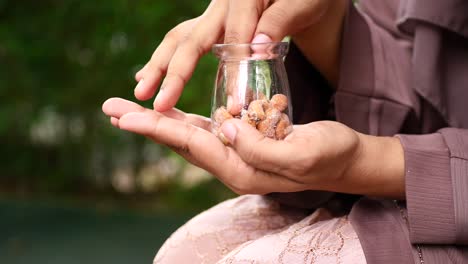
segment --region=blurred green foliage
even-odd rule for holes
[[[190,167],[166,148],[158,146],[144,138],[114,129],[101,111],[101,105],[107,98],[117,96],[133,100],[134,75],[147,61],[166,33],[180,22],[200,15],[208,4],[210,0],[102,0],[98,1],[68,0],[0,0],[0,192],[17,194],[50,194],[55,195],[115,198],[139,202],[143,200],[157,207],[203,208],[232,194],[214,180],[199,180],[190,178]],[[210,55],[201,60],[178,105],[180,109],[208,116],[217,59]],[[196,171],[201,179],[206,179],[201,171]],[[146,102],[144,106],[151,107],[151,102]],[[172,167],[166,169],[168,162]]]

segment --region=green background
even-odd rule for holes
[[[209,0],[80,0],[0,0],[0,254],[0,263],[150,263],[156,251],[167,236],[190,217],[220,201],[233,196],[231,192],[206,172],[188,164],[168,149],[157,145],[142,137],[113,128],[101,110],[101,105],[107,98],[116,96],[133,100],[134,75],[147,61],[166,33],[177,24],[201,14],[208,4]],[[216,65],[215,57],[209,54],[201,60],[177,107],[185,111],[208,115]]]

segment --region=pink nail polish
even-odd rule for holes
[[[252,43],[265,43],[272,42],[271,36],[270,38],[268,35],[262,33],[257,35],[256,35],[252,41]]]

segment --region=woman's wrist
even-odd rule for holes
[[[368,196],[383,197],[395,199],[405,199],[405,176],[404,151],[399,139],[395,137],[383,137],[371,136],[358,133],[360,143],[359,149],[356,153],[356,157],[343,176],[341,185],[346,188],[345,192],[349,192]]]

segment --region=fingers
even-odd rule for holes
[[[261,60],[268,59],[270,55],[268,54],[266,45],[252,45],[252,52],[253,50],[252,58]],[[255,36],[256,37],[252,40],[252,44],[256,44],[272,42],[272,40],[269,36],[262,33]]]
[[[135,77],[138,82],[134,92],[137,99],[142,100],[147,100],[153,97],[159,85],[167,70],[167,68],[173,56],[179,42],[182,38],[188,34],[195,23],[197,19],[192,19],[182,23],[167,33],[163,40],[153,54],[149,62],[145,66],[145,67],[138,72]]]
[[[116,127],[118,128],[119,127],[118,122],[120,120],[114,117],[111,117],[110,120],[111,124]]]
[[[264,12],[258,23],[256,33],[258,34],[262,33],[267,35],[271,37],[273,41],[279,41],[285,37],[288,33],[292,27],[291,23],[294,18],[292,15],[291,9],[295,9],[294,5],[290,3],[292,1],[277,1]]]
[[[225,147],[212,133],[203,129],[209,129],[209,120],[196,115],[186,114],[178,110],[173,109],[162,114],[142,107],[132,102],[118,98],[113,98],[106,101],[103,106],[103,111],[110,116],[112,124],[122,129],[144,135],[158,143],[168,145],[178,153],[191,162],[207,170],[215,175],[224,183],[239,194],[251,193],[264,194],[279,191],[300,191],[303,186],[295,182],[270,172],[259,170],[249,165],[239,157],[234,149]]]
[[[186,123],[165,116],[156,112],[146,112],[142,113],[130,113],[125,115],[120,118],[119,123],[120,128],[125,130],[144,135],[159,143],[167,145],[174,149],[187,159],[217,176],[222,181],[238,193],[253,193],[264,194],[280,190],[287,191],[295,191],[301,189],[300,185],[287,179],[272,173],[260,171],[246,164],[236,153],[233,149],[225,147],[214,135],[206,131]]]
[[[196,126],[205,130],[209,132],[211,132],[211,119],[209,118],[194,114],[187,114],[175,108],[173,108],[161,114],[171,118],[186,122],[187,123]]]
[[[229,11],[227,15],[225,34],[224,43],[228,44],[249,43],[252,41],[256,26],[260,15],[264,8],[263,0],[229,0]],[[226,107],[232,115],[239,115],[244,105],[245,97],[244,91],[248,89],[247,85],[248,65],[226,64],[226,70],[229,75],[227,86],[228,99]],[[236,54],[230,54],[230,56],[237,56],[240,58],[244,57],[246,58],[250,56],[250,47],[246,45],[244,50],[239,47],[231,50],[230,53],[236,52]]]
[[[167,69],[167,73],[160,90],[154,102],[154,106],[155,110],[162,112],[166,111],[174,107],[180,96],[185,85],[190,78],[200,57],[205,53],[210,50],[212,45],[218,40],[223,31],[225,14],[227,11],[227,1],[213,1],[211,5],[203,16],[199,18],[196,25],[183,39],[178,45],[176,50],[172,57]]]
[[[133,102],[119,98],[110,98],[103,104],[102,109],[105,114],[111,117],[111,122],[113,126],[119,127],[119,120],[123,115],[134,112],[145,113],[151,113],[155,110],[148,109],[141,106]],[[179,110],[174,108],[167,111],[162,114],[168,117],[179,120],[198,127],[211,132],[211,120],[205,117],[193,114],[187,114]]]
[[[278,141],[265,137],[254,128],[245,122],[237,119],[231,119],[224,122],[220,129],[229,141],[240,157],[248,164],[262,170],[271,172],[280,173],[287,171],[290,166],[290,159],[295,152],[290,142],[282,141]]]
[[[249,43],[251,42],[259,18],[259,14],[263,11],[259,5],[264,1],[250,0],[229,0],[229,11],[226,23],[225,36],[224,43],[228,44]]]
[[[253,171],[247,171],[248,166],[241,166],[236,169],[232,167],[228,169],[226,165],[230,165],[236,162],[236,156],[229,154],[227,148],[212,134],[188,124],[164,116],[155,112],[151,113],[129,113],[122,117],[119,122],[120,128],[125,130],[144,135],[159,143],[164,144],[172,148],[182,155],[189,158],[198,165],[216,175],[220,175],[224,178],[229,177],[230,172],[241,171],[245,174],[251,174]]]
[[[226,83],[227,103],[226,107],[229,112],[234,116],[240,115],[241,111],[246,103],[247,92],[249,88],[248,83],[249,65],[244,63],[245,64],[232,64],[225,64],[226,69],[225,74]]]
[[[281,41],[285,36],[294,34],[308,27],[318,21],[326,11],[329,5],[327,0],[303,1],[305,0],[289,0],[287,1],[277,1],[267,9],[263,13],[258,23],[255,35],[263,33],[271,37],[275,41]]]
[[[102,107],[102,111],[108,116],[114,117],[118,119],[119,118],[125,114],[131,112],[143,112],[147,110],[147,109],[133,102],[119,98],[110,98],[103,103]]]

